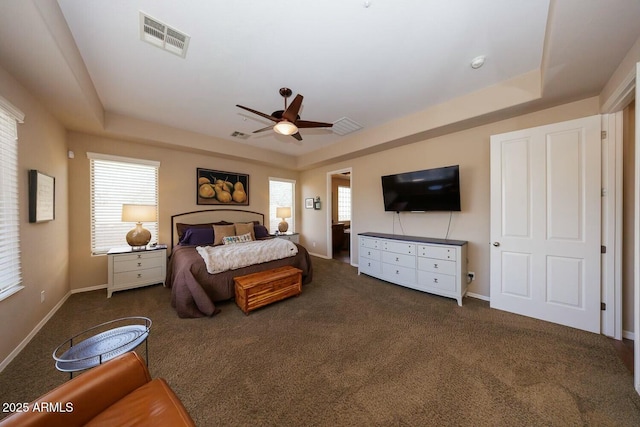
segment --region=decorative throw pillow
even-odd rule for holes
[[[267,229],[264,225],[259,224],[255,224],[254,227],[254,233],[255,239],[260,239],[264,238],[269,237],[269,233]]]
[[[219,245],[223,244],[223,238],[230,236],[235,236],[235,227],[232,223],[232,225],[213,225],[214,237],[214,245]]]
[[[190,228],[186,230],[179,243],[179,244],[184,245],[193,245],[200,246],[209,245],[213,244],[214,240],[214,230],[210,227],[208,228]]]
[[[212,225],[211,223],[205,224],[194,224],[180,223],[176,223],[176,228],[180,241],[182,241],[187,230],[195,228],[208,228],[210,229]]]
[[[250,223],[235,223],[235,233],[237,236],[249,233],[251,237],[251,240],[255,240],[254,227],[254,223],[252,222],[248,222]]]
[[[250,233],[245,233],[247,234],[232,236],[225,236],[223,239],[223,244],[225,245],[241,243],[250,242],[253,240]]]

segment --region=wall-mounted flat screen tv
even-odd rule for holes
[[[385,211],[393,211],[397,212],[410,211],[461,211],[460,196],[459,165],[382,176],[382,184],[384,205]]]

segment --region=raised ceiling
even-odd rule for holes
[[[3,0],[0,4],[0,64],[45,102],[68,128],[141,139],[136,122],[162,124],[162,128],[190,131],[196,149],[220,151],[222,146],[278,153],[295,162],[312,165],[315,152],[330,159],[332,147],[341,146],[340,156],[358,135],[401,122],[405,118],[508,81],[533,81],[540,89],[524,101],[543,100],[548,105],[597,95],[640,34],[640,2],[624,0],[451,0],[399,0],[373,1],[347,0],[197,1],[153,0],[131,1],[82,0]],[[303,142],[271,132],[251,134],[270,123],[234,106],[240,104],[268,113],[284,107],[277,89],[287,87],[305,96],[300,116],[304,119],[333,122],[346,117],[362,126],[362,130],[341,137],[327,128],[302,130]],[[140,40],[140,11],[190,36],[186,57],[182,58]],[[486,55],[486,64],[477,70],[470,66],[473,57]],[[389,138],[408,137],[422,129],[408,129]],[[246,140],[230,136],[236,131],[251,135]]]

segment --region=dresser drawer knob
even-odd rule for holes
[[[397,256],[395,260],[397,262],[399,262],[399,258]]]
[[[434,263],[434,269],[438,269],[438,264],[436,263]]]
[[[396,270],[396,274],[398,275],[399,274],[399,270]]]
[[[137,275],[138,278],[141,278],[142,276],[141,272],[140,274],[139,272]]]
[[[141,267],[142,263],[140,262],[137,263],[138,267]]]
[[[438,278],[434,278],[433,281],[434,283],[438,283]]]

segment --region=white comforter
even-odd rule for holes
[[[209,273],[214,274],[229,270],[237,269],[251,265],[288,257],[295,256],[298,252],[297,246],[292,242],[286,239],[274,238],[275,239],[253,241],[249,242],[218,246],[198,246],[196,249],[204,260]]]

